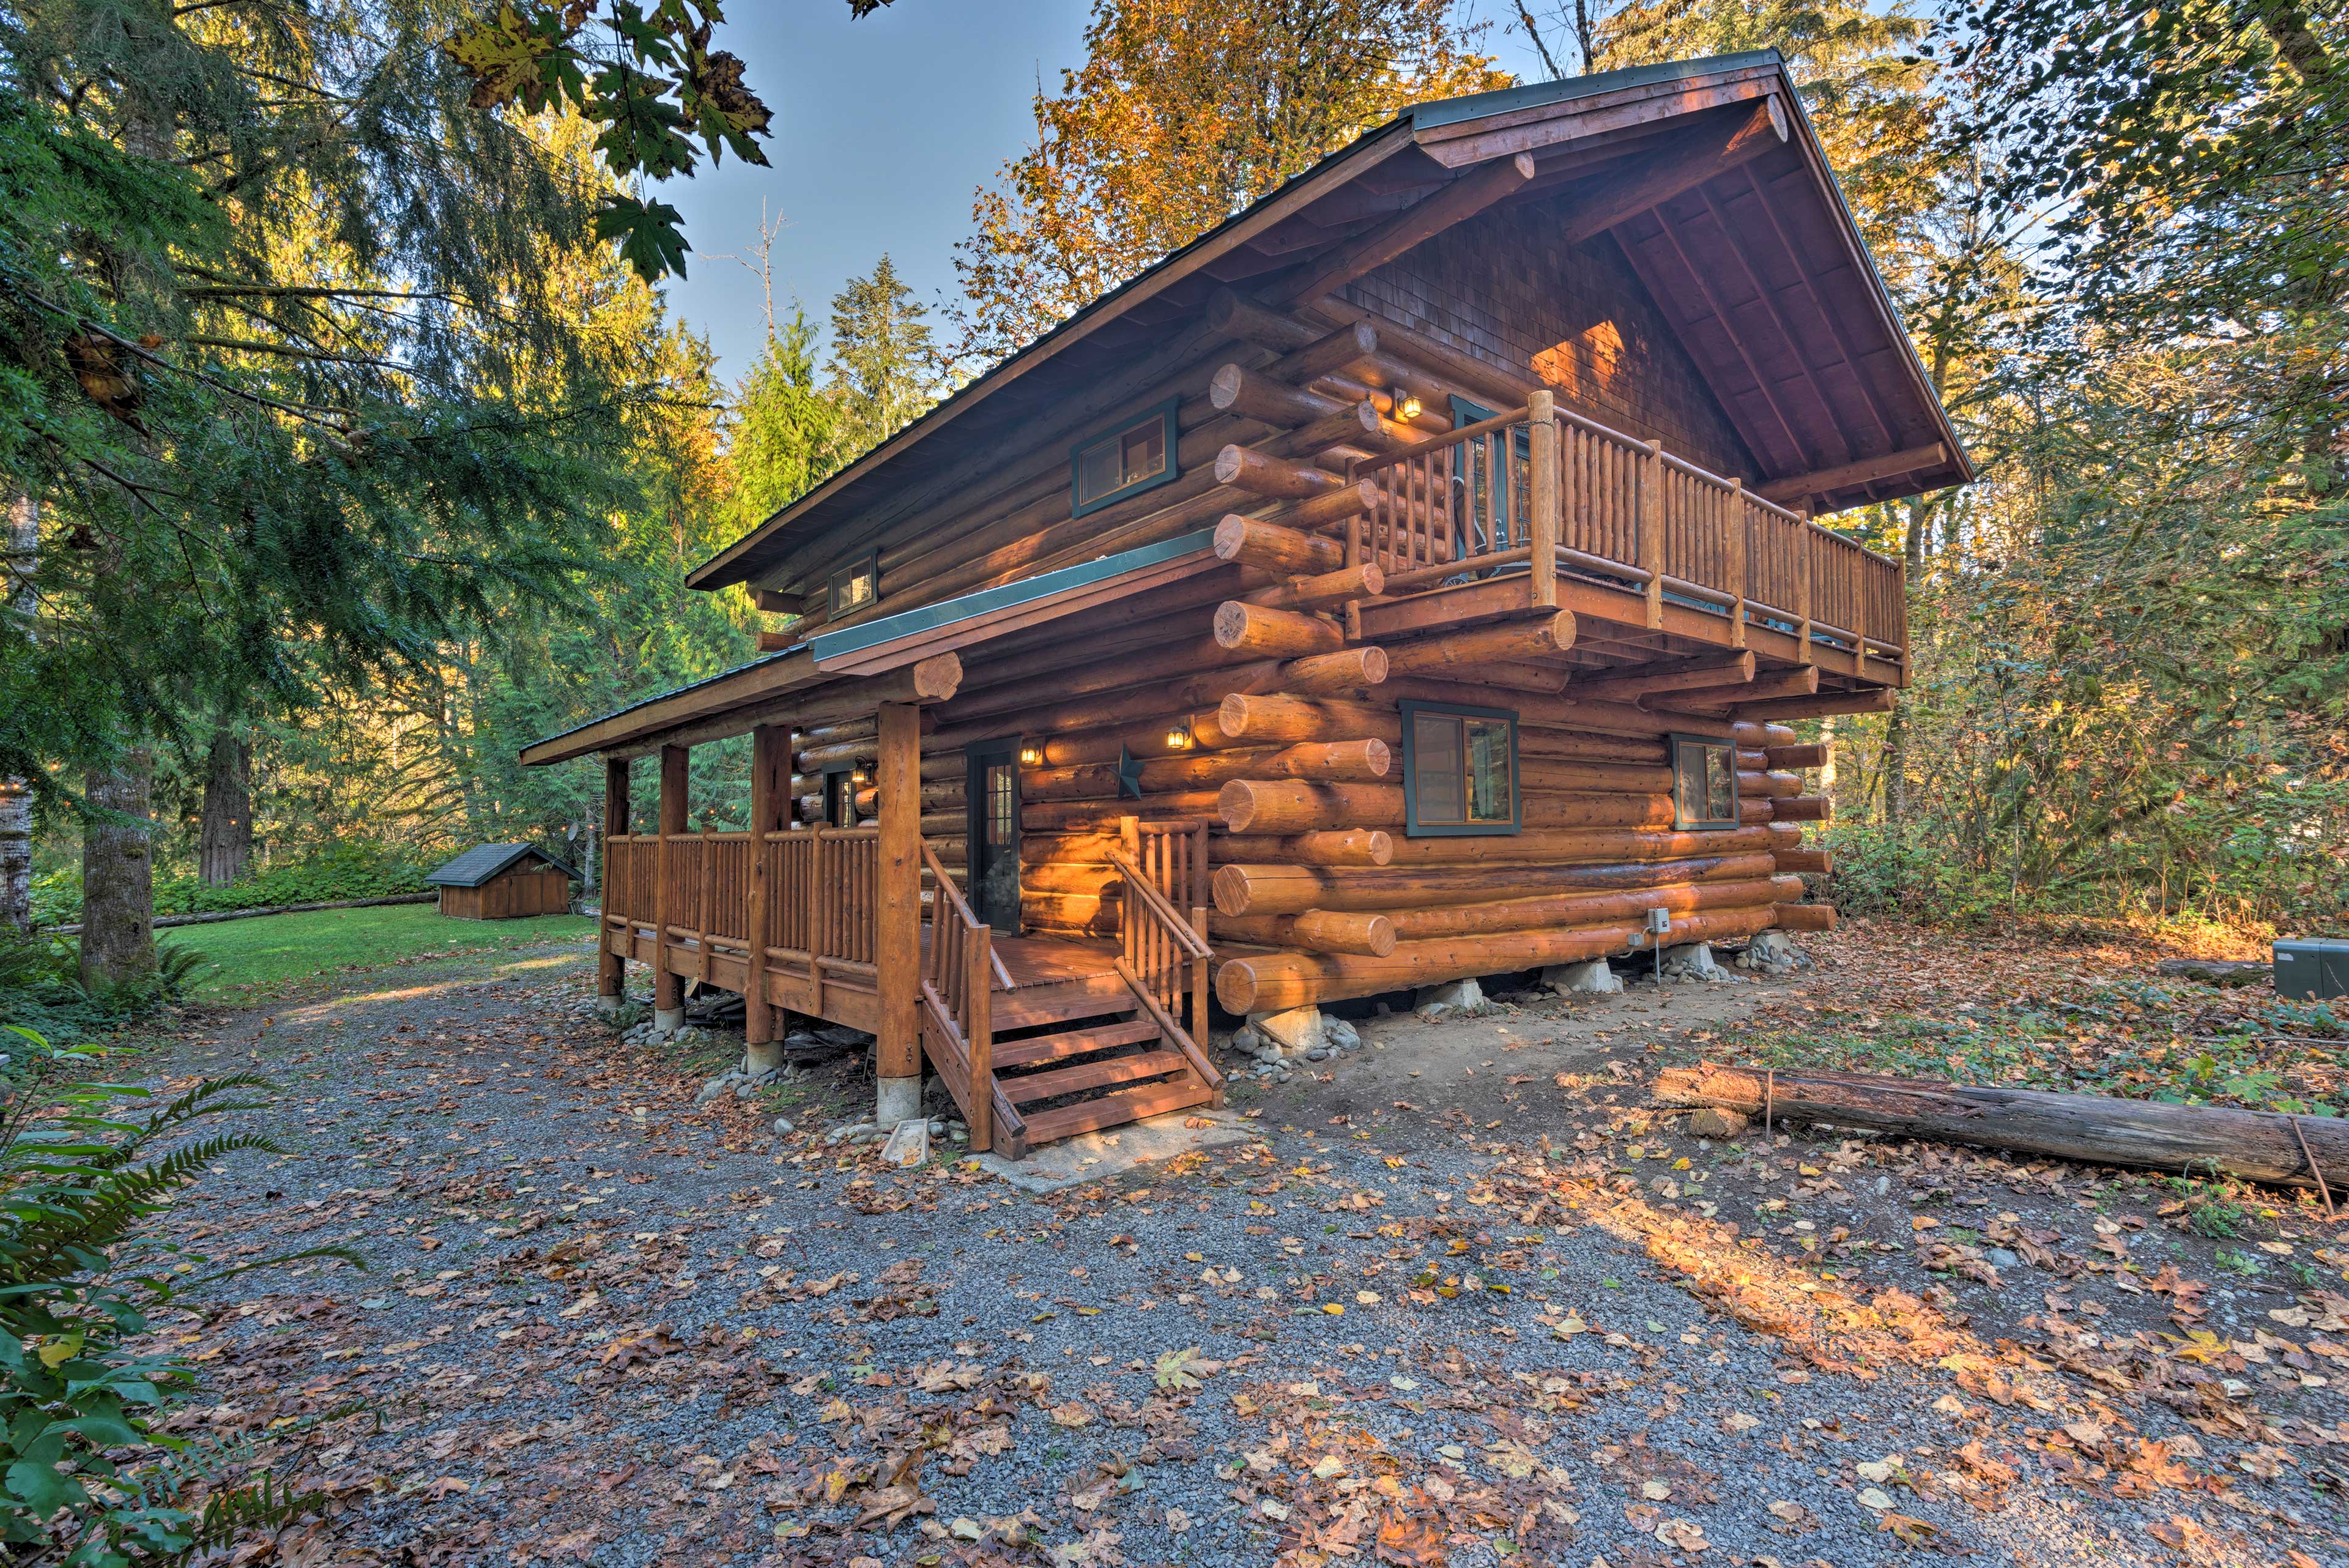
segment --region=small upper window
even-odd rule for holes
[[[836,618],[868,606],[877,598],[878,567],[876,552],[869,554],[860,560],[833,572],[828,579],[830,617]]]
[[[1675,827],[1680,828],[1733,828],[1740,826],[1735,745],[1732,742],[1686,735],[1671,736],[1673,764]]]
[[[1413,836],[1505,835],[1518,832],[1521,820],[1516,784],[1516,714],[1506,711],[1440,706],[1406,701],[1402,706],[1407,835]]]
[[[1177,478],[1176,401],[1172,400],[1117,431],[1077,446],[1072,452],[1072,515],[1078,515]]]

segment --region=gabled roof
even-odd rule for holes
[[[444,887],[480,888],[526,859],[534,857],[576,879],[579,873],[530,844],[483,844],[464,851],[425,877],[426,882]]]
[[[1609,182],[1640,157],[1682,154],[1770,104],[1785,142],[1608,227],[1754,456],[1753,483],[1778,488],[1813,474],[1842,483],[1816,493],[1822,510],[1923,493],[1971,479],[1972,472],[1863,245],[1778,54],[1764,50],[1536,84],[1419,106],[1361,137],[1057,326],[696,568],[687,584],[705,590],[770,576],[804,541],[852,522],[872,525],[917,513],[1039,441],[1075,435],[1100,412],[1099,388],[1138,364],[1210,346],[1198,317],[1216,290],[1275,294],[1360,236],[1494,161],[1529,155],[1537,173],[1509,202],[1547,201],[1573,212],[1620,197]],[[1889,475],[1872,472],[1903,459],[1915,465]]]

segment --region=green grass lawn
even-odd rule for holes
[[[415,964],[497,957],[521,950],[569,948],[583,959],[591,954],[595,921],[585,916],[551,916],[492,922],[443,918],[432,905],[414,904],[288,914],[165,929],[158,934],[163,942],[197,950],[210,961],[197,974],[194,994],[207,1002],[236,1002],[341,975]]]

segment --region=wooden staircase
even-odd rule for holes
[[[1122,973],[1025,987],[996,998],[996,1037],[994,1043],[994,1149],[1008,1158],[1021,1158],[1031,1147],[1085,1133],[1221,1100],[1220,1081],[1197,1070],[1188,1034],[1160,1021]]]
[[[973,1147],[1017,1160],[1037,1146],[1190,1107],[1224,1103],[1222,1079],[1194,1036],[1206,1034],[1207,950],[1203,906],[1184,920],[1159,884],[1188,893],[1204,881],[1204,824],[1128,825],[1129,855],[1115,857],[1126,885],[1123,954],[1102,956],[1102,971],[1016,982],[943,867],[931,864],[935,899],[924,971],[922,1035],[926,1055],[965,1113]],[[1159,853],[1148,840],[1152,832],[1184,834],[1182,847]]]

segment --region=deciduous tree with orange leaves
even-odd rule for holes
[[[1453,0],[1095,0],[1081,67],[1064,72],[1059,94],[1035,97],[1036,143],[974,201],[976,233],[957,248],[956,265],[967,297],[954,312],[963,368],[973,370],[1000,358],[1410,104],[1511,85],[1482,47],[1486,30]]]

